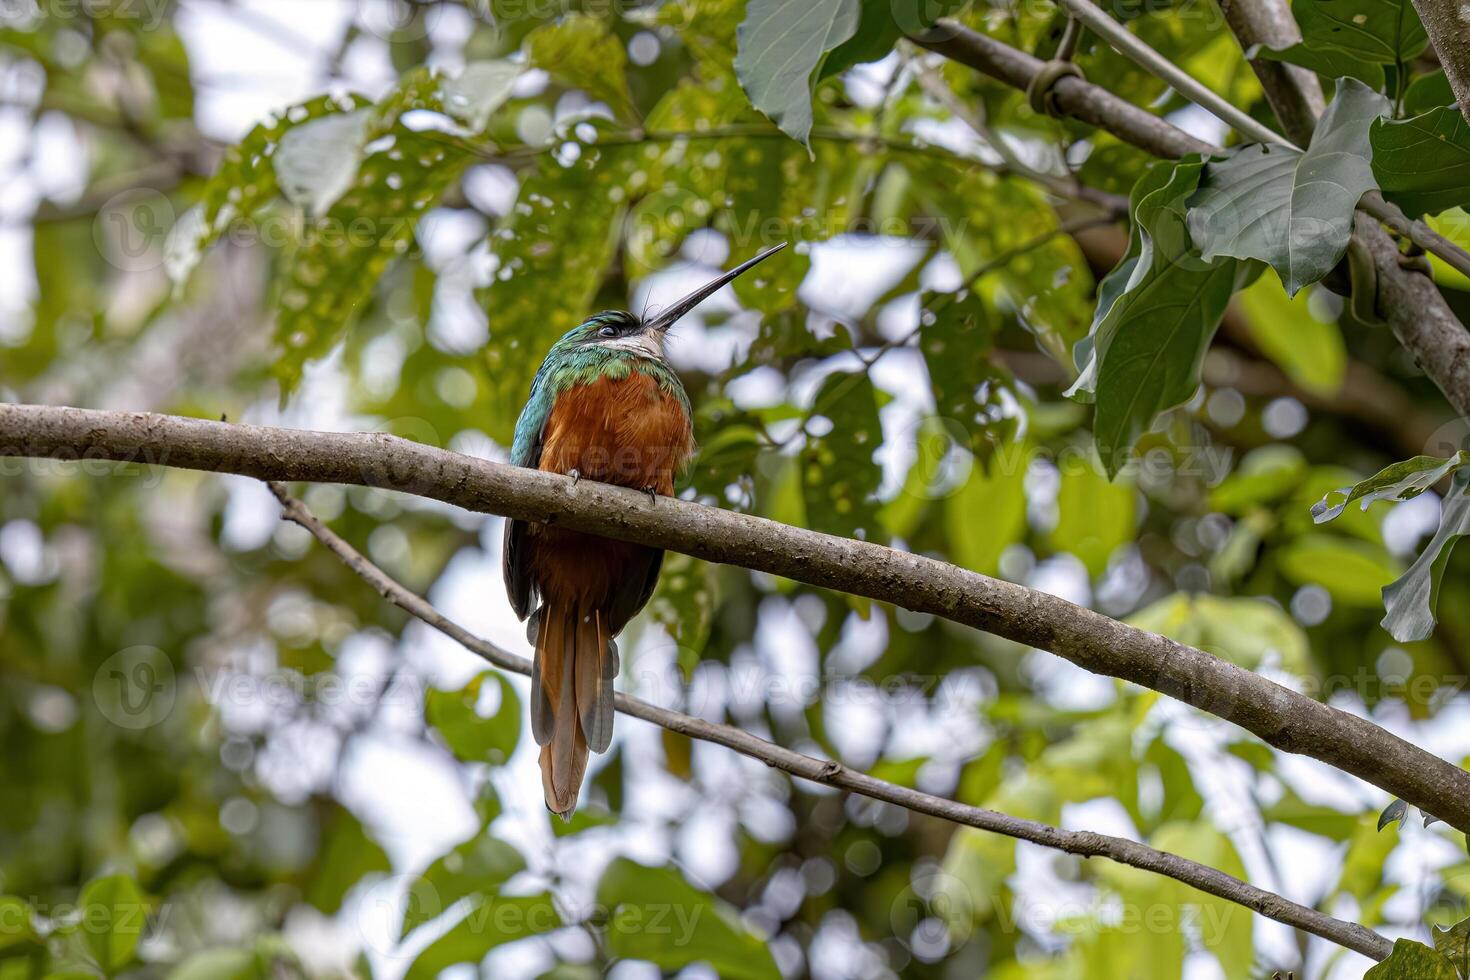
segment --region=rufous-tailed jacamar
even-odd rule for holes
[[[530,708],[533,734],[539,746],[546,807],[568,819],[577,801],[590,750],[602,753],[610,743],[613,720],[613,687],[619,664],[614,638],[653,595],[662,560],[662,550],[540,524],[511,520],[505,525],[503,573],[512,608],[523,621],[529,616],[528,637],[535,647]],[[690,404],[685,388],[666,360],[663,344],[669,327],[709,296],[783,246],[777,244],[648,318],[617,311],[597,313],[565,334],[552,347],[532,382],[530,397],[517,422],[512,449],[513,464],[668,495],[673,492],[675,474],[694,452]]]

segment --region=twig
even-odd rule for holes
[[[1378,960],[1386,958],[1392,947],[1388,939],[1358,924],[1341,921],[1207,866],[1130,840],[1084,831],[1071,831],[958,802],[880,780],[836,762],[803,755],[732,726],[710,722],[616,692],[616,710],[688,737],[721,745],[794,776],[846,790],[944,820],[1086,857],[1101,857],[1163,875]],[[283,508],[282,517],[303,527],[390,602],[462,645],[494,666],[523,675],[531,673],[531,662],[469,632],[437,611],[430,603],[401,585],[328,528],[279,482],[267,484]]]
[[[1145,686],[1229,720],[1286,752],[1307,755],[1357,776],[1465,831],[1470,829],[1470,774],[1366,720],[1308,697],[1203,651],[1123,623],[1045,592],[982,575],[935,559],[863,541],[829,535],[675,498],[651,499],[636,491],[465,456],[380,433],[327,433],[264,427],[154,414],[0,404],[0,456],[83,460],[89,473],[103,460],[231,473],[269,480],[346,483],[399,490],[474,510],[640,543],[767,573],[932,614],[1056,654],[1087,670]],[[1025,465],[1026,459],[997,460],[995,465]]]

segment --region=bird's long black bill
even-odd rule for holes
[[[787,242],[782,242],[759,254],[697,289],[659,313],[645,324],[648,329],[662,332],[667,330],[677,321],[706,299],[739,276],[786,246]]]

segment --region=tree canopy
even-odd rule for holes
[[[0,412],[0,980],[110,978],[542,976],[1144,978],[1469,978],[1470,824],[1428,801],[1463,798],[1470,643],[1470,423],[1470,128],[1434,15],[1405,0],[1125,3],[871,0],[369,0],[308,5],[237,0],[40,0],[0,11],[0,264],[0,402],[110,412],[74,417]],[[472,467],[504,459],[533,375],[551,342],[597,309],[655,309],[702,279],[783,241],[792,244],[675,327],[669,354],[692,398],[699,451],[673,502],[622,521],[632,502]],[[634,540],[665,533],[670,550],[653,602],[624,636],[617,730],[568,824],[544,812],[526,706],[525,635],[502,595],[500,520],[556,511]],[[300,442],[284,429],[390,434],[417,443]],[[276,485],[301,453],[343,479]],[[693,503],[789,526],[703,521]],[[223,422],[196,436],[169,415]]]

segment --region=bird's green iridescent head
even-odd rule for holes
[[[663,361],[665,336],[676,321],[732,280],[785,246],[781,243],[765,251],[700,287],[678,301],[648,317],[640,317],[628,312],[608,311],[596,313],[563,335],[552,348],[551,354],[564,357],[578,352],[620,354]]]

